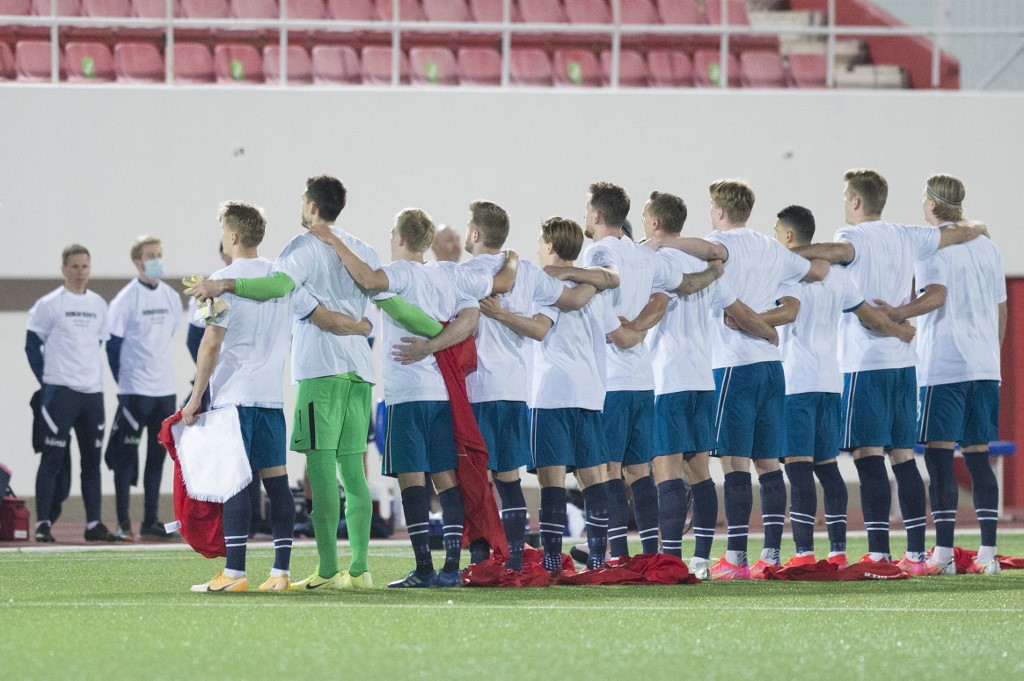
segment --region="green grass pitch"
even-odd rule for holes
[[[558,587],[541,589],[473,589],[263,594],[255,591],[273,561],[271,549],[249,549],[250,594],[194,594],[187,587],[208,580],[222,565],[186,550],[0,551],[0,678],[6,679],[382,679],[689,679],[693,678],[866,679],[923,675],[950,679],[1021,678],[1024,673],[1024,571],[1004,571],[1001,575],[921,578],[892,582],[811,583],[732,582],[681,586]],[[390,543],[371,546],[371,568],[378,586],[404,575],[414,564],[408,544]],[[315,548],[302,545],[293,553],[293,574],[300,579],[315,567]],[[1000,537],[1000,554],[1024,555],[1024,534]],[[866,551],[863,538],[850,542],[851,558]],[[977,536],[962,536],[961,545],[976,547]]]

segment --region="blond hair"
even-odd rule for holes
[[[724,210],[730,222],[734,224],[743,224],[749,219],[755,200],[755,195],[749,184],[740,180],[725,179],[714,182],[709,187],[711,199],[718,208]]]
[[[130,252],[132,262],[133,261],[137,261],[142,259],[142,251],[145,246],[150,245],[160,245],[162,241],[158,238],[150,236],[140,236],[133,245]]]
[[[963,219],[964,213],[962,204],[966,193],[963,183],[956,177],[945,174],[932,174],[926,182],[926,193],[935,202],[934,215],[939,219],[951,221],[958,221]]]
[[[541,227],[543,240],[552,246],[555,252],[561,260],[573,261],[578,257],[584,243],[584,233],[579,224],[571,219],[556,216],[545,220]]]
[[[860,168],[848,170],[844,175],[844,180],[848,183],[850,192],[854,196],[862,199],[864,214],[869,215],[881,215],[887,201],[888,187],[886,179],[874,170]]]
[[[395,221],[395,229],[405,242],[407,249],[415,253],[424,253],[430,246],[435,236],[436,230],[435,225],[430,216],[420,209],[406,208],[398,214]]]
[[[260,245],[265,235],[267,221],[263,208],[249,203],[234,201],[225,201],[219,208],[218,216],[225,228],[239,235],[239,242],[243,248],[255,248]]]

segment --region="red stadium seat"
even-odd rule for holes
[[[372,21],[377,19],[377,17],[372,0],[326,0],[326,6],[327,16],[329,19],[342,21]]]
[[[131,82],[152,83],[165,81],[165,67],[163,59],[157,47],[151,43],[120,43],[114,47],[114,59],[116,76],[118,81]]]
[[[657,24],[662,23],[652,0],[620,0],[620,8],[621,22],[624,24]]]
[[[553,82],[551,62],[546,52],[537,48],[513,48],[510,57],[510,82],[515,85],[532,86],[551,86]]]
[[[610,6],[603,0],[565,0],[565,11],[570,23],[579,24],[604,24],[611,23],[612,16]]]
[[[24,82],[49,82],[51,78],[51,43],[47,41],[26,40],[17,42],[15,46],[16,80]],[[60,78],[65,78],[65,63],[63,53],[58,53],[58,66]]]
[[[602,71],[597,58],[590,50],[574,49],[561,49],[554,52],[553,65],[553,78],[556,86],[573,86],[598,87],[601,83]]]
[[[229,9],[230,16],[241,19],[260,19],[265,20],[280,18],[280,9],[277,0],[230,0]]]
[[[825,88],[827,84],[827,57],[821,54],[805,53],[791,53],[788,57],[789,70],[791,81],[794,87],[803,88]]]
[[[731,25],[749,25],[749,20],[746,9],[746,4],[745,0],[727,0],[727,23]],[[709,0],[704,4],[707,11],[708,21],[711,24],[721,24],[723,18],[720,0]]]
[[[411,83],[415,85],[458,85],[458,71],[454,55],[449,49],[438,47],[413,47],[409,53]]]
[[[82,0],[82,12],[84,16],[91,17],[131,17],[132,8],[130,0]]]
[[[0,42],[0,81],[10,81],[16,79],[16,65],[13,51],[9,45],[4,42]]]
[[[26,16],[32,13],[32,0],[0,0],[0,15],[9,16]]]
[[[215,79],[215,71],[213,55],[207,46],[197,43],[176,43],[174,45],[173,56],[174,80],[178,83],[212,83]]]
[[[706,18],[696,0],[655,0],[658,12],[662,22],[668,24],[694,25],[707,23]]]
[[[694,57],[694,75],[695,85],[699,87],[719,87],[720,62],[720,52],[716,50],[696,50]],[[739,87],[741,83],[741,73],[739,63],[735,56],[730,54],[728,58],[728,83],[729,87]]]
[[[362,55],[362,75],[364,84],[379,85],[390,85],[392,77],[392,48],[388,46],[368,46],[363,48]],[[409,83],[409,60],[403,52],[400,56],[399,83]]]
[[[422,9],[425,17],[428,21],[451,22],[469,22],[473,21],[468,8],[464,0],[423,0]]]
[[[501,81],[501,64],[502,58],[500,53],[492,48],[480,47],[463,47],[458,50],[457,57],[459,80],[462,85],[498,86]]]
[[[650,50],[647,56],[648,73],[651,86],[662,87],[692,87],[694,82],[692,61],[687,54],[674,50]]]
[[[71,42],[66,45],[65,50],[68,78],[69,82],[109,82],[115,79],[113,57],[110,50],[105,44],[97,42]]]
[[[166,18],[166,0],[132,0],[133,16],[143,18]],[[174,5],[174,16],[178,17],[182,16],[181,9],[180,0],[175,0]]]
[[[420,0],[400,0],[399,9],[399,16],[402,21],[425,21],[426,19]],[[375,0],[374,4],[378,18],[384,21],[392,21],[393,17],[393,4],[392,0]]]
[[[312,48],[312,67],[314,84],[357,84],[362,82],[362,70],[360,57],[355,48],[349,46],[327,45],[317,45]]]
[[[787,79],[785,70],[782,64],[781,57],[777,51],[759,50],[752,50],[741,53],[739,60],[742,76],[743,87],[768,88],[778,88],[787,87]]]
[[[214,46],[214,69],[218,83],[229,84],[250,84],[263,82],[263,64],[258,50],[253,45],[236,43],[225,43]]]
[[[228,18],[230,14],[230,8],[228,0],[181,0],[183,16],[187,18],[213,18],[217,19]]]
[[[323,0],[288,0],[287,10],[289,19],[302,20],[323,20],[326,16],[326,14]]]
[[[287,83],[309,84],[313,82],[312,68],[310,55],[305,48],[297,45],[290,45],[287,49]],[[265,80],[268,84],[278,84],[280,79],[280,57],[281,53],[279,45],[268,45],[263,48],[263,72]]]
[[[81,16],[81,0],[58,0],[57,4],[58,16],[71,17]],[[51,0],[33,0],[32,5],[32,14],[38,16],[52,16],[52,7]]]
[[[639,51],[628,49],[620,49],[619,82],[619,87],[648,87],[648,70],[643,57]],[[612,81],[611,77],[613,60],[612,50],[602,50],[600,57],[602,72],[602,83],[609,86]]]
[[[469,7],[470,13],[474,20],[478,22],[499,23],[503,21],[503,0],[469,0]],[[517,5],[513,2],[511,8],[511,21],[522,21]]]
[[[527,23],[568,23],[568,18],[559,0],[519,0],[518,5],[523,21]]]

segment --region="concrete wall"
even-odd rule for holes
[[[750,225],[767,231],[781,207],[800,202],[816,212],[821,239],[841,225],[842,171],[853,166],[880,169],[890,181],[889,218],[920,223],[923,179],[934,170],[952,172],[967,181],[969,214],[986,220],[1004,253],[1009,274],[1024,274],[1024,242],[1014,237],[1020,191],[1024,184],[1023,94],[824,92],[656,92],[316,89],[58,87],[0,86],[0,279],[59,276],[59,252],[74,240],[92,249],[94,277],[131,277],[128,246],[141,233],[163,237],[168,277],[216,269],[217,204],[226,198],[253,201],[266,206],[271,223],[263,252],[272,257],[299,228],[299,198],[307,176],[324,171],[342,177],[351,194],[340,223],[388,255],[388,233],[393,215],[405,206],[421,206],[438,221],[464,226],[468,201],[484,197],[505,205],[514,220],[509,245],[532,258],[540,220],[557,213],[582,219],[587,184],[604,178],[625,185],[635,198],[631,218],[639,224],[642,199],[654,188],[679,193],[690,203],[689,234],[707,232],[707,183],[723,176],[748,178],[759,196]],[[0,343],[5,389],[0,395],[0,458],[15,469],[15,489],[28,494],[36,466],[29,449],[28,397],[36,387],[23,354],[24,313],[0,314]],[[193,372],[182,341],[174,356],[183,393]]]

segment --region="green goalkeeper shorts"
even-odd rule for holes
[[[308,452],[314,450],[335,450],[340,454],[362,453],[366,450],[370,419],[372,386],[354,374],[346,374],[303,380],[298,383],[292,435],[290,445],[291,451]]]

